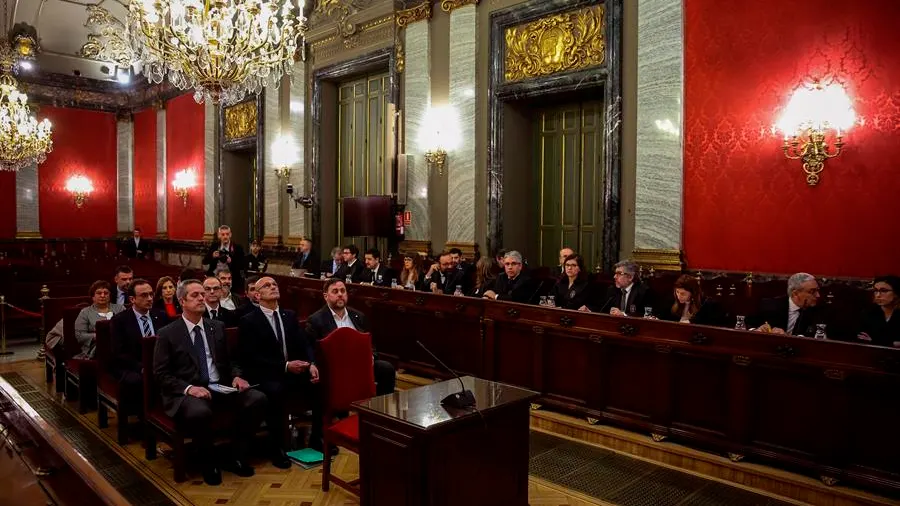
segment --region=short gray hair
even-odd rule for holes
[[[202,282],[197,279],[187,279],[179,283],[176,290],[176,300],[182,300],[185,298],[187,290],[187,286],[191,284],[198,284],[202,286]]]
[[[616,269],[620,268],[632,275],[634,279],[638,279],[638,266],[635,262],[628,260],[624,260],[615,264],[614,268]]]
[[[505,259],[507,258],[511,258],[519,263],[523,263],[523,259],[522,255],[518,251],[512,250],[513,251],[506,252],[503,258]]]
[[[812,281],[816,281],[816,278],[810,274],[801,272],[792,275],[788,280],[787,288],[787,292],[789,296],[793,294],[793,292],[801,289],[801,285],[807,282]]]
[[[218,230],[222,231],[223,230],[231,230],[231,227],[228,225],[220,225],[218,228]]]
[[[332,259],[337,253],[342,253],[344,248],[342,247],[333,247],[331,251],[331,255]]]

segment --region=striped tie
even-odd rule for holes
[[[151,330],[150,321],[148,316],[145,315],[141,317],[141,328],[143,337],[147,337],[152,334]]]

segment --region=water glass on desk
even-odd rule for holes
[[[547,306],[553,308],[557,307],[556,306],[555,300],[555,296],[547,296]]]
[[[821,340],[827,340],[826,329],[826,324],[816,324],[816,330],[814,335],[814,339]]]
[[[745,319],[745,316],[741,315],[737,315],[736,318],[735,330],[747,330]]]
[[[546,296],[540,296],[539,301],[539,305],[542,306],[546,306],[548,305]]]
[[[459,285],[456,285],[455,290],[453,294],[454,296],[458,296],[460,297],[464,296],[462,289],[463,288]]]
[[[652,307],[644,307],[644,313],[643,318],[648,319],[653,319]]]

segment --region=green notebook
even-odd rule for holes
[[[324,457],[322,453],[310,448],[300,449],[302,450],[291,451],[286,454],[289,458],[303,464],[317,464],[322,462]]]

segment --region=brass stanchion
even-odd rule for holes
[[[37,353],[36,359],[41,361],[45,360],[47,351],[45,345],[45,334],[50,331],[44,327],[46,327],[44,320],[44,301],[49,298],[49,293],[50,291],[47,285],[43,285],[40,291],[41,295],[39,299],[41,308],[41,315],[40,330],[37,341],[41,345]]]
[[[11,355],[15,353],[11,351],[7,351],[6,315],[6,307],[5,296],[0,295],[0,356]]]

